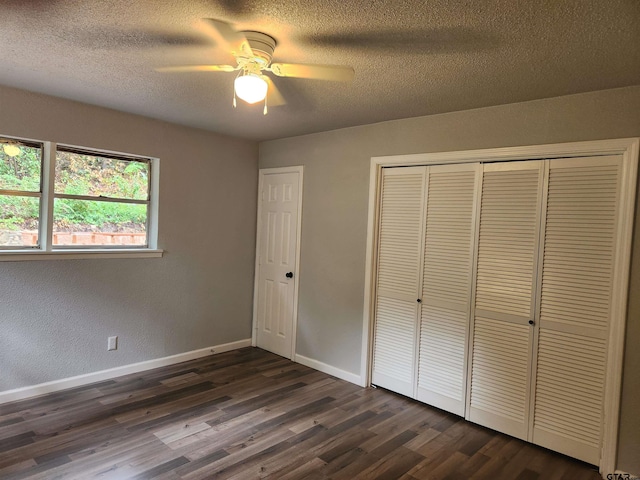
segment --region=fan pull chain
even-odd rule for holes
[[[266,115],[268,113],[267,102],[267,96],[265,96],[264,105],[263,115]]]

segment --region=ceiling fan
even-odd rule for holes
[[[228,50],[235,57],[236,65],[200,65],[176,66],[156,68],[158,72],[238,72],[234,84],[233,106],[236,107],[236,96],[250,104],[265,101],[263,113],[267,114],[267,103],[273,106],[286,104],[271,78],[264,74],[268,72],[280,77],[291,77],[348,82],[354,78],[354,69],[348,66],[276,63],[271,62],[276,45],[275,39],[264,33],[252,31],[237,31],[231,24],[215,19],[202,19],[199,28],[206,34]]]

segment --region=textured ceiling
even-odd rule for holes
[[[272,139],[382,121],[640,84],[640,0],[278,0],[188,0],[0,0],[0,83],[254,140]],[[232,107],[234,73],[157,73],[153,67],[210,63],[233,63],[232,57],[193,27],[200,18],[219,18],[237,25],[238,30],[261,30],[278,41],[273,61],[297,63],[321,63],[350,65],[356,70],[355,80],[349,84],[286,78],[274,80],[289,104],[273,108],[263,117],[261,105]]]

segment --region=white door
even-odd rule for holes
[[[421,279],[421,262],[424,238],[424,206],[426,167],[384,168],[382,178],[378,251],[378,267],[376,307],[374,333],[372,383],[407,396],[414,396],[416,360],[417,319]]]
[[[535,297],[535,278],[537,264],[539,229],[544,166],[544,161],[529,161],[484,165],[480,219],[474,316],[473,320],[470,395],[466,419],[525,440],[528,432],[531,366]]]
[[[480,175],[480,163],[428,166],[426,224],[424,248],[424,263],[420,315],[420,327],[417,399],[459,415],[464,415],[466,384],[466,355],[468,344],[468,331],[471,302],[471,291],[475,237],[475,227],[477,192]]]
[[[544,242],[540,286],[541,291],[536,366],[534,412],[529,441],[597,465],[600,460],[608,344],[612,306],[611,302],[618,219],[618,199],[622,156],[603,156],[602,157],[550,160]]]
[[[300,166],[286,169],[269,169],[260,171],[259,214],[257,256],[257,300],[255,304],[254,311],[257,346],[287,358],[292,358],[294,350],[296,309],[297,303],[297,272],[302,171]]]

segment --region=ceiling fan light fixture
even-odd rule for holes
[[[268,85],[266,81],[258,75],[249,73],[244,75],[239,76],[235,79],[234,84],[235,92],[236,96],[248,103],[253,104],[262,101],[266,98],[268,87]]]

